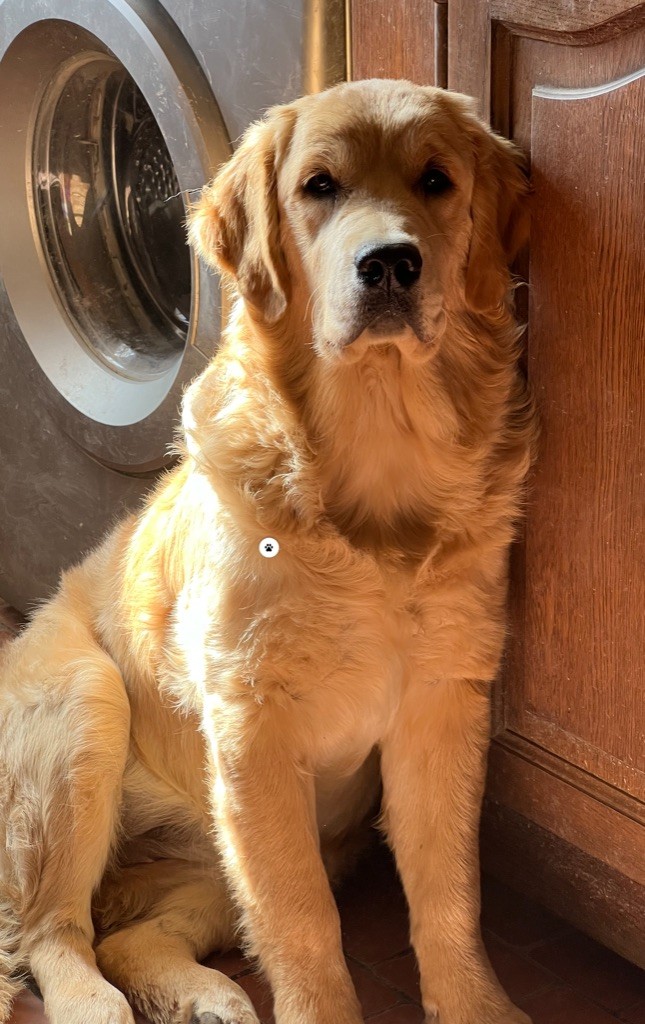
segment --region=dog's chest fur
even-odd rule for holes
[[[385,555],[406,566],[420,563],[437,543],[448,518],[455,521],[471,511],[472,495],[481,489],[480,469],[460,442],[461,422],[451,399],[432,373],[420,373],[417,366],[406,366],[393,344],[367,353],[360,364],[339,375],[330,374],[316,380],[309,396],[309,430],[317,440],[317,467],[326,514],[342,534],[355,546],[371,551],[377,559]]]

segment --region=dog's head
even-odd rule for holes
[[[509,292],[509,264],[524,241],[527,232],[526,199],[528,188],[519,151],[479,122],[467,97],[403,82],[374,80],[347,84],[269,111],[265,119],[250,128],[236,153],[205,190],[190,219],[190,238],[200,255],[231,276],[255,319],[267,325],[288,319],[325,359],[354,361],[367,347],[389,341],[419,359],[432,352],[443,332],[447,313],[463,310],[482,315],[495,314]]]

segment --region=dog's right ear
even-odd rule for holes
[[[286,309],[288,277],[280,237],[276,168],[288,145],[296,118],[295,108],[282,105],[269,111],[265,119],[251,125],[237,151],[202,192],[200,199],[190,212],[188,220],[190,243],[206,262],[233,276],[242,297],[267,323],[275,323]]]
[[[530,185],[526,171],[525,157],[515,145],[482,126],[478,126],[478,132],[475,138],[476,168],[471,208],[473,227],[465,281],[466,298],[470,308],[477,313],[494,312],[502,303],[510,285],[510,264],[528,238]]]

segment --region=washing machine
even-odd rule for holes
[[[24,611],[53,590],[61,569],[78,560],[126,510],[138,507],[146,491],[172,462],[172,443],[183,389],[215,352],[222,326],[218,278],[200,266],[185,242],[185,218],[191,199],[232,151],[247,125],[268,107],[345,78],[345,0],[0,0],[0,597]]]

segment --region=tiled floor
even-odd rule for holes
[[[484,878],[482,922],[485,940],[493,966],[510,996],[539,1024],[645,1024],[645,973],[578,932],[537,905],[490,878]],[[390,857],[381,846],[345,885],[339,897],[345,951],[366,1019],[371,1024],[421,1024],[424,1016],[420,1006],[416,965],[408,944],[406,908]],[[207,963],[234,978],[249,993],[263,1022],[272,1022],[270,993],[265,983],[236,952],[222,957],[212,957]],[[26,992],[17,1001],[11,1024],[46,1024],[41,1002]],[[15,622],[0,610],[0,643],[15,627]]]

